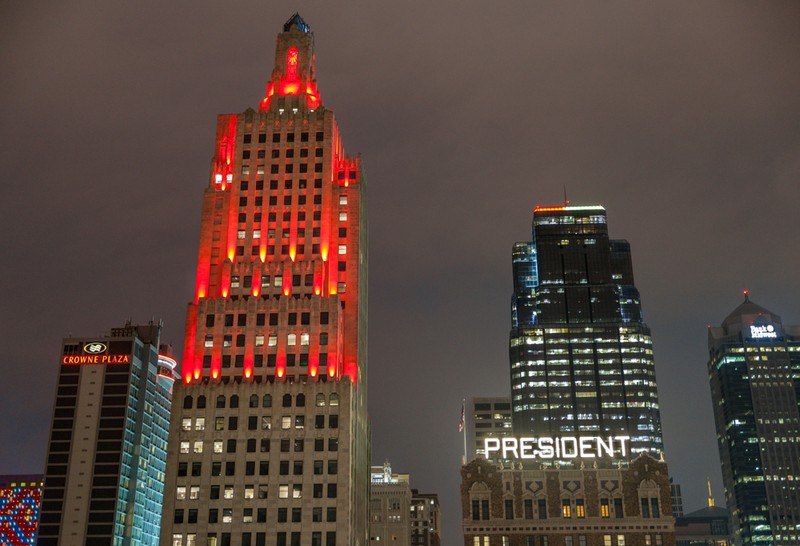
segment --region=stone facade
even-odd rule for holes
[[[671,499],[667,464],[643,453],[624,468],[558,469],[531,469],[513,465],[509,468],[498,467],[483,459],[473,460],[462,468],[461,494],[464,546],[675,546],[674,519],[671,513]]]

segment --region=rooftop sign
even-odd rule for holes
[[[517,438],[513,437],[485,438],[484,443],[484,452],[487,458],[494,456],[504,459],[572,459],[576,458],[587,459],[607,457],[614,458],[623,458],[628,456],[630,436],[610,436],[606,437],[594,436],[568,437],[525,437]]]

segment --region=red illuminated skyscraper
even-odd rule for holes
[[[224,544],[233,537],[233,544],[366,544],[369,483],[369,428],[366,416],[367,244],[365,186],[359,159],[346,156],[334,115],[324,106],[315,81],[314,37],[306,23],[296,13],[278,34],[274,68],[258,110],[218,116],[214,151],[208,184],[204,192],[195,294],[188,308],[183,364],[184,385],[177,389],[170,433],[170,447],[161,542],[165,544]]]

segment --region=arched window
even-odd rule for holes
[[[230,408],[238,408],[239,406],[239,396],[235,394],[231,396],[230,401]]]
[[[192,396],[188,395],[184,397],[183,406],[184,409],[191,409],[193,406],[193,400]]]
[[[324,407],[326,404],[326,399],[324,394],[320,393],[316,395],[316,401],[315,403],[317,407]]]
[[[339,404],[339,398],[338,394],[334,393],[333,392],[330,396],[330,406],[338,406]]]
[[[223,395],[219,395],[216,400],[216,408],[225,408],[225,396]]]
[[[282,406],[285,407],[291,407],[292,403],[292,396],[289,394],[285,394],[282,399]]]
[[[198,409],[202,409],[206,407],[206,396],[202,395],[198,397],[197,402],[197,407]]]
[[[303,394],[298,394],[296,398],[296,407],[305,407],[305,395]]]
[[[271,408],[272,406],[272,398],[270,394],[266,394],[263,396],[262,403],[262,407],[267,408]]]
[[[250,408],[254,408],[258,407],[258,395],[254,394],[250,396],[249,401],[249,406]]]

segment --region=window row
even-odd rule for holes
[[[303,352],[299,354],[290,353],[285,356],[285,365],[290,368],[298,365],[301,367],[308,367],[309,363],[309,352]],[[221,368],[230,368],[232,363],[234,368],[243,368],[245,355],[240,353],[235,355],[223,354],[220,361]],[[277,366],[277,353],[266,354],[266,368],[274,368]],[[253,357],[253,368],[259,368],[264,367],[265,359],[263,354],[255,354]],[[318,360],[318,368],[322,370],[328,367],[328,353],[320,353]],[[212,368],[212,355],[204,355],[203,360],[203,368],[208,369]]]
[[[288,143],[295,142],[296,134],[295,132],[286,132],[284,141]],[[247,133],[243,135],[243,144],[252,144],[255,134]],[[257,133],[257,142],[262,144],[267,142],[267,133]],[[300,142],[308,142],[310,133],[307,131],[303,131],[299,133],[300,137]],[[324,131],[317,131],[315,134],[315,141],[320,142],[324,141]],[[277,143],[281,142],[281,132],[276,132],[272,134],[272,142]]]
[[[266,546],[266,532],[242,532],[240,546]],[[276,546],[301,546],[301,532],[278,532],[276,538]],[[323,534],[325,539],[324,546],[336,546],[336,532],[326,532],[312,531],[311,536],[311,546],[323,546]],[[232,546],[232,533],[208,533],[205,546]],[[201,546],[197,541],[197,533],[179,534],[172,535],[172,546]]]
[[[294,407],[305,407],[306,401],[306,396],[302,392],[294,397],[289,393],[282,395],[281,402],[282,407],[292,407],[294,402]],[[318,393],[315,397],[315,406],[320,407],[324,407],[328,405],[335,407],[339,405],[339,396],[335,393],[331,393],[329,397],[322,393]],[[272,408],[272,395],[268,394],[264,394],[260,399],[258,395],[254,394],[249,397],[249,408],[258,408],[261,401],[261,407],[266,408]],[[184,396],[183,409],[192,409],[194,407],[194,398],[190,395]],[[228,407],[233,408],[238,408],[240,400],[238,395],[232,394],[228,401]],[[216,407],[221,409],[226,407],[226,398],[223,394],[216,397]],[[201,409],[206,408],[206,398],[203,394],[197,397],[196,408]],[[202,421],[203,426],[206,423]]]
[[[335,507],[328,507],[324,509],[320,507],[313,507],[311,513],[311,523],[325,522],[332,523],[337,522],[337,511]],[[241,514],[241,523],[267,523],[267,508],[243,508]],[[221,510],[217,508],[211,508],[208,512],[208,524],[223,523],[233,523],[235,508],[225,508]],[[279,523],[291,522],[296,523],[302,522],[302,508],[287,508],[283,507],[277,509],[275,519]],[[181,524],[186,523],[193,524],[198,523],[198,509],[176,509],[174,515],[174,524]]]
[[[248,322],[248,313],[241,313],[236,315],[228,313],[223,316],[223,327],[232,327],[235,325],[241,327],[247,326]],[[256,313],[255,318],[256,326],[275,326],[279,325],[280,313]],[[311,312],[291,312],[286,314],[286,325],[297,325],[299,320],[299,325],[310,325]],[[292,286],[300,286],[303,280],[307,286],[313,286],[313,274],[306,275],[304,280],[302,275],[292,275]],[[329,312],[323,310],[319,315],[319,324],[324,325],[329,324]],[[214,327],[216,323],[216,315],[212,314],[206,314],[206,328]],[[277,286],[283,286],[282,276],[276,275],[273,279]],[[266,278],[266,282],[270,282],[270,275],[261,275],[262,285]],[[240,276],[232,276],[232,284],[236,280],[237,284],[240,280]],[[252,284],[252,277],[249,276],[244,279],[249,279]]]
[[[295,157],[295,148],[286,148],[284,151],[284,157],[289,158]],[[273,158],[279,158],[281,150],[280,148],[275,148],[271,150],[270,157]],[[308,157],[309,153],[309,148],[304,147],[299,150],[299,157]],[[262,159],[266,157],[266,150],[260,148],[256,153],[256,158]],[[242,159],[251,159],[252,155],[251,150],[244,150],[242,153]],[[315,157],[323,157],[324,153],[323,148],[315,148]],[[300,136],[305,135],[306,139],[300,141],[307,142],[308,140],[308,133],[302,133]]]
[[[295,416],[281,416],[280,421],[282,430],[288,430],[292,428],[303,430],[305,427],[305,415],[297,415]],[[181,427],[182,431],[204,431],[206,427],[205,420],[202,416],[194,419],[190,418],[182,418]],[[272,430],[272,416],[262,416],[260,420],[260,430]],[[258,416],[248,416],[247,421],[247,430],[259,430],[259,420]],[[219,431],[226,430],[225,423],[225,417],[218,416],[214,418],[214,430]],[[314,415],[314,429],[325,429],[325,415]],[[227,430],[238,430],[238,416],[229,416],[227,419]],[[328,415],[328,428],[334,429],[338,428],[338,414]]]
[[[208,499],[213,500],[225,499],[230,500],[237,498],[234,485],[210,485]],[[269,488],[268,484],[248,484],[243,487],[242,499],[268,499]],[[312,484],[312,498],[337,498],[337,483]],[[278,489],[278,498],[282,499],[295,498],[302,498],[303,490],[303,484],[279,484]],[[176,500],[197,500],[201,498],[200,486],[177,486],[176,491]]]
[[[293,439],[284,438],[275,441],[280,441],[280,452],[304,452],[305,440],[301,438]],[[226,440],[228,441],[218,440],[211,441],[212,453],[236,453],[237,440],[233,439]],[[199,454],[204,452],[204,440],[199,440],[195,441],[180,441],[180,452],[185,454],[192,453]],[[258,452],[270,452],[270,438],[263,438],[258,441],[259,447]],[[313,438],[315,452],[325,451],[325,445],[324,438]],[[254,437],[246,440],[246,452],[251,453],[256,452],[256,445],[257,441]],[[328,438],[328,451],[338,451],[338,438]]]
[[[327,468],[327,475],[338,475],[338,459],[325,460],[314,460],[312,470],[314,475],[324,475]],[[279,475],[303,475],[303,461],[279,461]],[[179,462],[178,477],[188,477],[191,468],[191,477],[198,477],[202,475],[202,462],[192,462],[191,466],[186,462]],[[190,499],[198,498],[199,492],[199,487],[189,486],[179,486],[177,491],[179,499],[183,500],[188,492]],[[222,462],[214,461],[211,465],[211,476],[216,477],[224,475]],[[269,476],[269,461],[258,461],[258,476]],[[245,476],[256,476],[256,461],[246,461],[245,466]],[[231,461],[226,463],[224,468],[226,477],[235,475],[236,463]],[[214,491],[212,487],[211,498],[219,498],[214,496]]]

